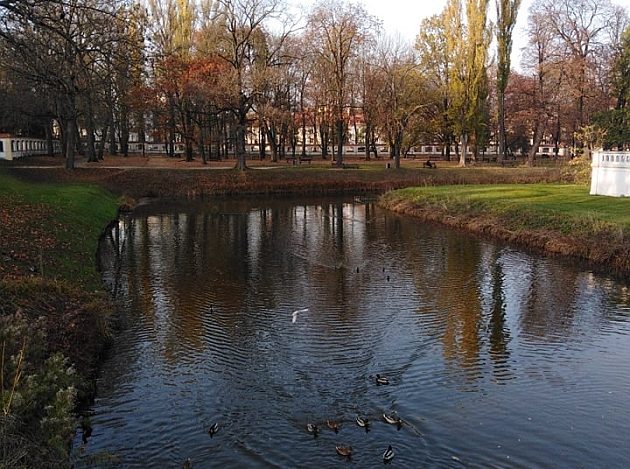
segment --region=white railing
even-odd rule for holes
[[[621,197],[626,196],[630,196],[630,152],[609,152],[597,151],[592,154],[592,161],[591,195],[604,195]]]

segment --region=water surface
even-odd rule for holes
[[[179,467],[188,456],[196,467],[374,467],[382,465],[382,453],[390,443],[397,453],[392,465],[402,467],[630,467],[630,293],[627,286],[565,262],[547,259],[391,214],[362,199],[280,201],[268,200],[227,202],[179,206],[147,205],[122,221],[103,245],[103,274],[124,304],[124,328],[103,368],[91,417],[94,431],[87,445],[75,444],[78,465],[133,467]],[[381,421],[382,413],[396,411],[405,423],[400,430]],[[353,445],[354,453],[349,462],[335,454],[335,444]],[[355,425],[357,414],[373,421],[369,433]],[[338,435],[325,427],[327,418],[343,423]],[[305,431],[308,421],[322,427],[317,439]],[[376,386],[376,373],[389,377],[389,386]],[[206,431],[216,421],[221,429],[212,439]]]

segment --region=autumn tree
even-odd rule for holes
[[[444,12],[445,18],[446,49],[453,63],[450,72],[449,85],[451,89],[452,105],[450,109],[455,131],[459,136],[461,147],[459,162],[459,166],[465,166],[471,135],[478,134],[483,122],[479,121],[483,114],[484,101],[487,97],[487,87],[486,64],[490,37],[490,33],[487,23],[488,0],[466,0],[465,9],[460,0],[449,0]]]
[[[537,0],[531,7],[532,11],[538,13],[538,17],[555,45],[555,52],[560,55],[567,88],[574,100],[574,116],[569,124],[573,132],[589,123],[591,114],[601,105],[600,92],[597,82],[598,68],[605,65],[596,59],[606,55],[609,42],[611,28],[615,25],[615,18],[626,15],[623,8],[613,5],[610,0]]]
[[[512,36],[521,2],[521,0],[495,0],[496,4],[496,17],[497,65],[497,77],[496,90],[497,94],[498,138],[498,147],[497,160],[500,161],[507,157],[506,133],[505,120],[505,93],[510,75],[511,65],[510,59],[513,41]]]
[[[413,117],[418,114],[425,105],[426,101],[423,81],[411,49],[400,41],[386,39],[381,44],[381,50],[379,56],[379,68],[382,75],[383,88],[380,93],[379,106],[381,117],[381,125],[387,132],[390,148],[390,154],[394,159],[396,169],[400,167],[400,159],[404,137]]]
[[[350,79],[353,59],[358,56],[361,47],[368,42],[376,31],[378,25],[375,19],[369,15],[361,5],[357,4],[342,3],[337,0],[323,0],[315,5],[308,18],[308,32],[320,71],[326,80],[322,85],[328,85],[328,95],[330,102],[326,104],[330,107],[333,116],[337,146],[336,161],[337,167],[341,167],[343,163],[343,146],[345,138],[345,111],[349,103]]]
[[[419,66],[428,85],[433,91],[433,95],[437,97],[438,101],[434,102],[435,110],[426,123],[433,137],[430,141],[440,141],[443,145],[446,159],[450,161],[450,154],[451,146],[454,142],[454,128],[452,118],[453,88],[450,82],[455,57],[449,52],[454,52],[454,48],[447,48],[447,16],[445,10],[441,14],[432,16],[423,20],[420,26],[420,31],[416,39],[415,45],[419,58]]]
[[[288,20],[284,6],[280,0],[216,0],[214,21],[217,25],[215,40],[217,54],[231,69],[235,93],[232,110],[235,117],[235,152],[237,169],[246,169],[245,142],[248,114],[254,104],[254,99],[258,90],[256,76],[261,67],[275,67],[283,61],[280,55],[284,42],[290,34],[292,25]],[[277,39],[272,45],[266,42],[268,32],[267,25],[271,20],[280,25],[280,30],[277,34]]]

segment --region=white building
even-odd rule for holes
[[[592,174],[590,195],[604,195],[621,197],[626,196],[630,196],[630,152],[613,152],[595,151],[592,156]]]

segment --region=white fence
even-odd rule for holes
[[[604,195],[621,197],[626,196],[630,196],[630,152],[605,152],[595,151],[592,156],[592,174],[590,195]]]
[[[0,140],[0,159],[11,160],[26,156],[47,154],[48,152],[46,140],[42,139],[15,137],[2,137]],[[59,142],[53,142],[56,153],[59,151]]]

